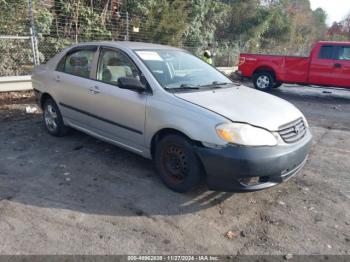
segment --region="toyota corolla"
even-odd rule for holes
[[[213,67],[184,50],[167,46],[132,42],[94,42],[75,45],[64,50],[46,63],[35,68],[32,79],[38,102],[43,110],[43,118],[47,131],[53,136],[64,136],[70,128],[77,129],[90,135],[121,147],[153,160],[159,176],[166,186],[177,192],[188,192],[205,180],[210,189],[220,191],[254,191],[269,188],[289,179],[299,172],[305,163],[311,146],[312,138],[307,121],[301,112],[290,103],[274,96],[235,83]]]

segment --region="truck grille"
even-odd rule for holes
[[[282,138],[286,143],[294,143],[298,141],[304,137],[306,133],[306,127],[304,122],[302,118],[299,118],[299,119],[284,125],[279,128],[278,132]]]

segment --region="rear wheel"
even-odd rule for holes
[[[259,90],[264,91],[268,91],[272,88],[273,88],[275,84],[275,80],[272,74],[272,73],[265,71],[262,71],[255,73],[253,79],[254,83],[254,87]]]
[[[274,88],[278,88],[283,85],[281,84],[283,83],[278,82],[275,82],[274,86],[272,87]]]
[[[57,105],[52,98],[47,98],[44,103],[43,112],[43,117],[46,129],[47,129],[48,133],[49,133],[54,136],[62,136],[66,135],[69,130],[69,128],[68,127],[64,125],[63,119],[60,111]]]
[[[202,177],[202,171],[201,164],[194,151],[191,141],[179,135],[169,135],[165,137],[157,144],[154,157],[155,166],[161,179],[165,185],[174,191],[182,193],[192,190],[200,184]]]

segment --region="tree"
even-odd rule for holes
[[[218,29],[219,25],[223,23],[227,16],[228,12],[225,4],[220,1],[194,0],[188,0],[186,8],[188,12],[187,24],[189,25],[185,33],[184,45],[190,47],[194,46],[198,46],[202,47],[206,45],[215,41],[217,29]]]
[[[328,30],[327,35],[329,40],[344,41],[349,41],[350,39],[350,13],[343,21],[339,22],[340,23],[334,22],[333,24]]]
[[[145,1],[142,6],[135,4],[138,6],[137,11],[138,15],[138,19],[132,18],[139,23],[140,30],[140,34],[132,36],[135,37],[141,36],[146,41],[175,45],[180,45],[182,41],[182,37],[188,27],[187,22],[187,17],[186,2],[181,0],[174,0],[170,1],[164,0],[160,0],[156,1]],[[133,25],[136,21],[132,21]]]
[[[29,35],[28,4],[28,0],[18,0],[14,1],[6,0],[0,0],[0,34],[15,35]]]
[[[315,27],[315,31],[317,40],[321,40],[325,37],[327,30],[326,19],[327,21],[327,13],[321,8],[317,8],[317,9],[313,11],[313,26]]]
[[[39,40],[39,49],[44,60],[73,42],[96,40],[124,40],[128,31],[129,40],[162,43],[183,47],[198,55],[208,43],[216,43],[217,60],[226,61],[235,60],[240,51],[292,54],[306,54],[314,41],[326,39],[348,39],[350,34],[350,19],[346,19],[327,30],[325,11],[321,9],[311,10],[309,0],[186,0],[79,0],[33,0],[35,21]],[[28,4],[27,0],[0,0],[0,34],[13,34],[28,35],[29,31]]]

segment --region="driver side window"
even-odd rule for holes
[[[97,80],[107,83],[117,85],[118,83],[118,79],[122,77],[128,77],[135,78],[140,80],[140,75],[139,71],[136,67],[130,60],[127,56],[122,53],[115,50],[107,49],[102,49],[100,54],[97,75]]]
[[[341,60],[348,60],[349,62],[350,58],[350,47],[341,47],[339,48],[339,52],[338,59]]]

